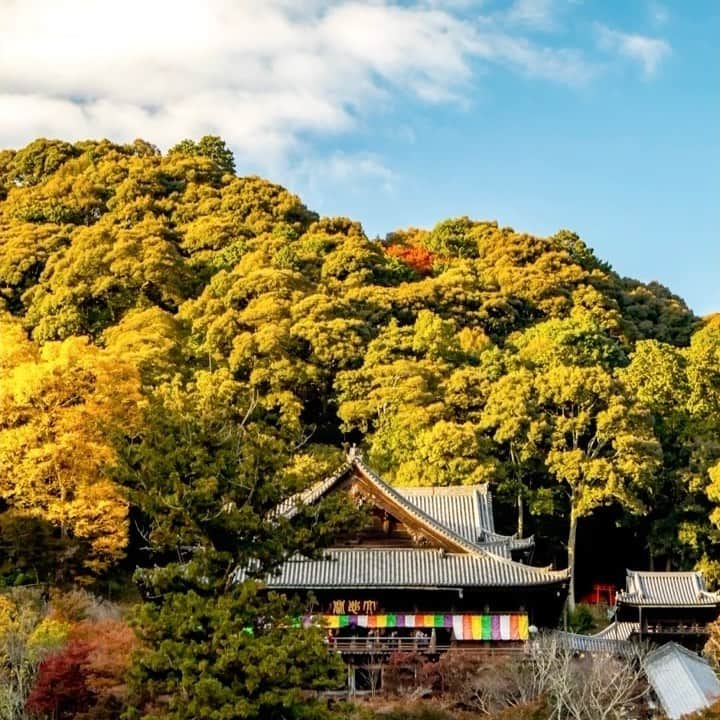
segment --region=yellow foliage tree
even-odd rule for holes
[[[0,368],[4,378],[0,388],[0,498],[8,510],[40,519],[52,526],[63,542],[63,556],[58,563],[66,573],[69,565],[80,565],[93,573],[101,572],[122,556],[127,540],[127,502],[111,478],[110,471],[117,459],[113,438],[119,432],[132,432],[138,421],[141,401],[138,373],[133,366],[77,337],[38,348],[13,324],[0,324]]]

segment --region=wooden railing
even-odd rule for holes
[[[707,626],[696,624],[691,625],[687,624],[666,624],[659,623],[655,624],[649,624],[642,629],[642,635],[708,635],[709,633]]]
[[[336,638],[328,644],[331,650],[344,654],[370,654],[387,655],[398,652],[403,653],[418,653],[426,655],[442,654],[450,650],[464,652],[480,652],[494,654],[516,654],[525,652],[524,644],[518,644],[508,643],[502,646],[469,645],[459,644],[452,645],[435,643],[429,638],[401,638],[382,637],[378,638]]]

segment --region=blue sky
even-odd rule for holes
[[[544,236],[562,227],[573,229],[621,274],[664,283],[701,314],[720,310],[720,69],[716,39],[720,36],[720,3],[716,0],[484,0],[353,1],[349,0],[155,0],[127,0],[121,13],[108,18],[108,5],[90,0],[25,0],[21,3],[0,0],[0,27],[15,29],[0,40],[0,146],[19,147],[38,135],[73,139],[106,136],[123,142],[141,136],[165,148],[181,138],[217,132],[235,149],[239,172],[257,172],[290,187],[318,212],[358,218],[372,237],[409,225],[429,227],[445,217],[466,214]]]

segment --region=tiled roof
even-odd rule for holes
[[[502,535],[495,531],[492,497],[488,484],[470,486],[436,487],[396,487],[397,492],[439,522],[452,530],[457,534],[489,551],[511,556],[509,550],[520,550],[534,547],[534,537],[519,539],[514,536]]]
[[[629,640],[632,634],[639,632],[640,628],[639,623],[629,622],[619,622],[615,621],[603,629],[591,636],[599,639],[614,640]]]
[[[462,537],[474,543],[484,540],[484,533],[495,534],[492,507],[492,501],[486,485],[468,486],[431,488],[425,487],[397,487],[397,492],[420,509]]]
[[[322,559],[312,560],[301,558],[291,559],[282,566],[279,574],[267,579],[268,586],[282,588],[376,588],[381,587],[404,588],[482,587],[538,586],[562,582],[568,579],[568,570],[557,571],[526,565],[485,553],[449,553],[434,549],[399,548],[383,549],[359,548],[328,549]]]
[[[674,642],[670,642],[648,654],[643,664],[648,680],[659,700],[664,711],[670,720],[676,720],[710,706],[720,697],[720,682],[712,669],[704,659]]]
[[[355,470],[391,505],[404,512],[437,538],[441,538],[452,551],[421,548],[339,548],[327,550],[322,559],[295,558],[285,562],[278,574],[266,579],[269,587],[286,588],[375,588],[379,587],[412,588],[541,586],[566,581],[570,575],[568,570],[558,571],[526,565],[510,560],[510,549],[532,547],[533,538],[517,539],[495,533],[491,495],[487,486],[440,488],[394,488],[386,483],[352,450],[346,463],[332,475],[279,506],[275,512],[289,518],[294,516],[300,503],[309,504],[316,501]],[[242,578],[243,572],[238,570],[237,579]]]
[[[573,651],[588,653],[615,653],[626,654],[632,651],[629,641],[632,634],[639,631],[639,623],[614,622],[607,627],[592,635],[585,635],[573,633],[559,632],[557,634],[561,641]]]
[[[427,526],[437,534],[447,540],[458,548],[470,552],[478,551],[478,547],[475,543],[464,538],[425,512],[404,496],[396,489],[386,483],[368,466],[356,455],[352,457],[353,465],[361,471],[363,475],[379,492],[392,500],[422,525]]]
[[[720,605],[720,594],[707,592],[701,573],[692,571],[680,572],[632,571],[628,569],[626,579],[626,590],[617,593],[617,605],[623,605],[665,607],[698,606]]]
[[[383,494],[396,502],[422,524],[429,525],[436,532],[458,545],[459,550],[481,549],[509,559],[512,550],[525,550],[534,546],[534,537],[520,539],[495,532],[491,493],[487,484],[472,486],[434,487],[393,487],[389,485],[364,463],[357,451],[351,451],[345,464],[329,477],[315,484],[311,488],[288,499],[277,508],[275,512],[289,518],[295,515],[299,504],[313,504],[345,477],[355,467]]]

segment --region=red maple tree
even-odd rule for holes
[[[396,258],[410,267],[420,276],[426,276],[431,274],[437,256],[429,250],[421,246],[413,245],[392,244],[386,247],[386,253],[390,256]]]
[[[87,643],[77,640],[70,640],[62,650],[49,656],[40,664],[36,681],[26,703],[29,714],[48,715],[57,720],[69,720],[88,706],[92,699],[92,694],[86,683],[86,666],[90,649]]]

